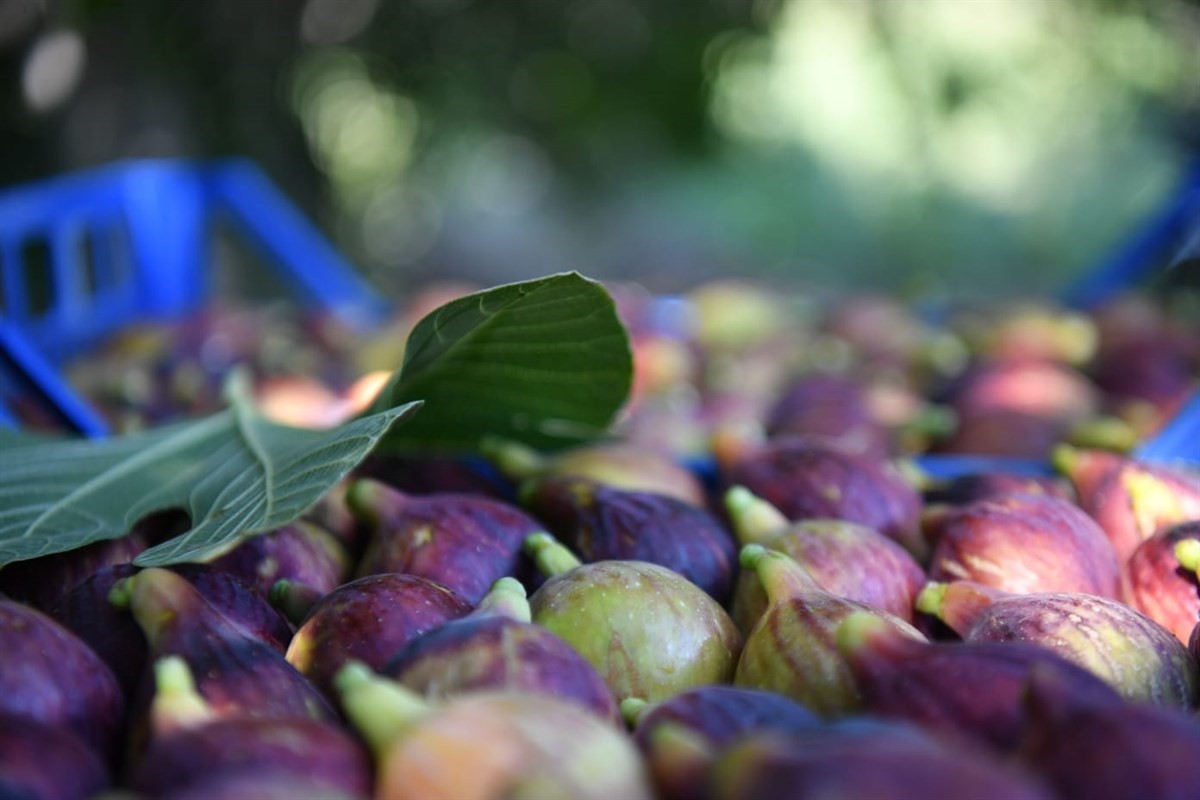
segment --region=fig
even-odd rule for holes
[[[1030,721],[1018,751],[1019,759],[1044,779],[1062,800],[1122,800],[1139,796],[1159,800],[1191,800],[1200,785],[1200,722],[1191,714],[1143,703],[1111,703],[1074,695],[1064,674],[1037,670],[1031,679],[1025,702]]]
[[[375,480],[406,494],[425,495],[449,493],[475,495],[511,502],[515,494],[515,484],[501,474],[491,463],[481,457],[467,457],[453,454],[419,453],[412,454],[372,453],[355,472],[357,479]]]
[[[364,479],[351,484],[347,499],[353,512],[363,522],[368,534],[368,544],[358,568],[358,577],[383,573],[402,573],[419,576],[444,585],[472,604],[477,603],[496,579],[506,576],[520,576],[529,569],[521,549],[525,536],[542,529],[542,524],[513,504],[479,495],[450,493],[431,495],[410,495],[376,481]]]
[[[913,621],[913,604],[926,579],[925,571],[912,555],[895,541],[866,526],[842,520],[812,519],[790,522],[773,506],[744,487],[733,487],[725,494],[725,502],[739,545],[758,544],[785,553],[799,563],[825,591],[879,608],[909,622]],[[742,572],[736,581],[731,613],[740,630],[748,632],[767,607],[766,595],[758,576],[751,572]]]
[[[969,419],[998,412],[1017,414],[1058,424],[1062,430],[1072,422],[1097,415],[1100,409],[1100,392],[1087,376],[1074,367],[1048,360],[1023,358],[1019,359],[990,359],[978,361],[946,387],[936,396],[957,412],[961,426],[969,424]]]
[[[1146,463],[1132,457],[1105,451],[1063,447],[1055,448],[1054,464],[1071,482],[1081,507],[1098,522],[1109,538],[1120,562],[1124,563],[1140,543],[1162,528],[1200,518],[1200,473],[1180,466]]]
[[[250,537],[228,552],[209,562],[212,566],[230,573],[256,589],[265,599],[276,582],[284,579],[309,586],[323,593],[331,592],[349,576],[350,558],[343,544],[329,531],[312,522],[299,520],[279,528]]]
[[[1033,669],[1062,672],[1071,693],[1081,693],[1118,704],[1124,700],[1109,684],[1091,672],[1044,647],[1015,642],[919,642],[873,615],[857,612],[846,617],[835,631],[838,648],[853,675],[866,713],[886,718],[905,720],[955,739],[970,740],[1001,753],[1012,751],[1029,722],[1021,706]]]
[[[342,709],[373,750],[377,762],[375,800],[484,800],[552,798],[651,800],[654,795],[639,752],[625,732],[575,703],[544,694],[504,691],[470,692],[433,705],[393,681],[374,674],[361,663],[351,662],[338,671],[336,681]]]
[[[531,623],[532,614],[523,585],[513,577],[499,578],[474,611],[414,638],[384,665],[380,673],[434,701],[467,691],[506,689],[545,693],[578,702],[600,716],[618,723],[621,719],[615,699],[598,671],[566,642],[545,627]]]
[[[1048,592],[1016,594],[968,581],[957,581],[949,583],[929,582],[917,598],[917,609],[936,616],[968,642],[1026,642],[1047,648],[1108,681],[1125,699],[1187,710],[1196,704],[1200,680],[1196,659],[1171,631],[1130,606],[1112,599],[1082,593]]]
[[[373,669],[379,669],[412,639],[450,620],[466,616],[474,606],[460,595],[438,582],[415,575],[383,573],[356,579],[344,584],[320,599],[297,630],[287,650],[286,660],[332,699],[332,677],[344,663],[352,659],[363,662]]]
[[[17,800],[89,800],[110,787],[110,776],[104,760],[93,748],[69,729],[40,722],[29,717],[0,712],[0,798]]]
[[[702,507],[664,494],[610,487],[586,478],[560,476],[537,479],[523,486],[521,500],[545,525],[556,538],[586,561],[637,560],[661,565],[682,575],[722,604],[727,601],[732,588],[736,561],[736,546],[732,534],[717,517]]]
[[[1185,645],[1200,619],[1200,581],[1196,575],[1200,565],[1200,521],[1191,521],[1163,528],[1141,543],[1130,556],[1123,571],[1122,600],[1174,632]]]
[[[136,530],[120,538],[100,541],[77,549],[13,563],[0,570],[0,592],[12,599],[46,612],[50,611],[65,594],[99,570],[112,565],[130,563],[147,545],[146,535]]]
[[[154,798],[227,781],[234,775],[273,775],[303,778],[308,785],[353,796],[368,796],[372,789],[373,773],[369,755],[361,743],[338,724],[302,717],[221,716],[197,691],[186,662],[174,655],[155,663],[156,690],[151,709],[154,730],[149,745],[134,767],[129,783],[132,788]]]
[[[959,506],[1012,493],[1033,494],[1042,494],[1067,500],[1075,501],[1069,485],[1061,476],[1022,475],[1008,472],[979,472],[956,476],[939,484],[930,486],[925,493],[927,503],[932,504]]]
[[[1119,591],[1120,569],[1115,552],[1100,526],[1072,502],[1042,494],[1011,493],[961,506],[929,507],[924,518],[926,537],[934,544],[927,573],[936,581],[970,580],[1004,590],[1021,593],[1044,591],[1081,592],[1115,598]]]
[[[740,551],[743,569],[758,576],[767,595],[768,607],[747,635],[734,678],[735,685],[779,692],[823,716],[832,717],[856,712],[862,702],[848,666],[838,651],[835,639],[836,627],[849,615],[858,611],[869,612],[904,634],[924,642],[926,637],[904,620],[860,602],[835,595],[821,589],[807,571],[785,553],[750,543]]]
[[[740,485],[775,506],[790,520],[813,518],[841,519],[871,527],[896,540],[920,560],[927,552],[920,530],[921,497],[917,489],[885,461],[796,437],[781,437],[719,465],[724,490]]]
[[[795,435],[828,440],[845,449],[878,458],[885,458],[890,454],[891,442],[890,431],[873,416],[865,388],[858,380],[845,375],[812,373],[793,378],[780,394],[766,414],[765,430],[768,437]]]
[[[1049,456],[1053,449],[1068,433],[1070,425],[1059,420],[1013,409],[993,408],[964,415],[959,412],[957,425],[951,433],[933,444],[929,449],[935,453],[1003,457],[1023,459],[1043,459]]]
[[[126,719],[125,698],[112,671],[82,640],[43,612],[12,600],[0,599],[0,681],[0,713],[27,718],[43,724],[71,731],[104,757],[113,755]]]
[[[636,442],[616,440],[577,446],[551,454],[542,453],[516,441],[491,437],[480,442],[481,453],[490,460],[511,480],[519,484],[551,477],[570,477],[588,479],[610,488],[666,495],[702,508],[708,500],[703,483],[671,454]]]
[[[302,775],[291,775],[272,771],[263,774],[237,772],[220,774],[208,781],[157,796],[157,800],[246,800],[250,798],[257,800],[371,800],[370,795],[346,792],[339,789],[312,783]],[[127,800],[140,800],[136,796]],[[122,800],[115,797],[110,800]]]
[[[541,571],[549,577],[530,597],[533,622],[546,627],[573,647],[599,671],[619,703],[630,696],[654,702],[696,685],[729,682],[743,641],[730,616],[710,595],[675,571],[659,565],[635,560],[607,560],[582,564],[573,553],[547,533],[535,533],[524,543]]]

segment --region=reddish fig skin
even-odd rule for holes
[[[1139,545],[1128,560],[1123,571],[1122,600],[1174,632],[1185,645],[1200,619],[1200,581],[1197,576],[1197,567],[1200,563],[1200,521],[1193,521],[1162,529]]]
[[[329,697],[333,698],[332,676],[349,660],[358,660],[376,671],[414,638],[447,622],[467,615],[475,606],[444,585],[419,576],[384,572],[351,581],[320,598],[294,636],[287,651],[287,661],[306,676]]]
[[[126,720],[126,700],[115,677],[104,661],[78,637],[47,615],[29,606],[0,598],[0,681],[0,713],[27,718],[43,724],[70,730],[106,758],[114,753]]]
[[[1119,593],[1120,569],[1115,552],[1099,525],[1070,501],[1044,495],[1012,493],[958,507],[930,508],[925,517],[926,538],[934,544],[928,574],[935,581],[969,580],[1008,591],[1023,593],[1046,591],[1080,592],[1115,598]]]
[[[157,800],[246,800],[250,798],[257,800],[372,800],[369,794],[350,793],[337,789],[315,784],[303,776],[270,771],[263,773],[241,773],[221,774],[200,784],[157,796]],[[137,797],[132,797],[127,800],[142,800]]]
[[[1099,411],[1100,393],[1088,378],[1073,367],[1048,361],[1023,359],[1006,361],[981,361],[957,378],[953,386],[947,388],[945,400],[955,409],[963,423],[975,416],[1001,412],[1014,413],[1063,424],[1097,415]]]
[[[926,491],[926,503],[960,506],[1013,493],[1046,495],[1074,502],[1075,498],[1070,486],[1063,478],[1055,476],[1027,476],[1010,473],[991,472],[962,475],[952,479],[939,486],[932,487]]]
[[[110,776],[104,761],[94,749],[68,729],[41,723],[26,717],[0,713],[0,797],[16,800],[89,800],[110,787]]]
[[[843,375],[814,373],[795,378],[786,386],[766,415],[765,430],[769,437],[797,435],[824,438],[845,449],[877,458],[889,457],[891,446],[890,433],[872,414],[865,388],[859,381]]]
[[[1192,709],[1200,696],[1200,673],[1195,656],[1167,629],[1144,614],[1119,601],[1081,593],[1043,592],[1017,595],[965,580],[948,583],[929,582],[917,600],[917,609],[935,615],[968,642],[1025,642],[1045,647],[1101,677],[1128,700],[1177,709]]]
[[[230,551],[208,563],[237,577],[256,589],[264,599],[268,598],[271,588],[277,581],[285,579],[310,586],[323,593],[331,591],[347,579],[350,572],[350,557],[343,544],[330,532],[314,523],[301,520],[277,529],[251,537]]]
[[[728,601],[732,589],[737,553],[733,535],[718,518],[703,507],[664,494],[610,487],[589,479],[561,476],[534,480],[522,487],[522,504],[546,524],[552,534],[586,561],[635,560],[658,564],[682,575],[722,604]]]
[[[424,496],[406,494],[379,482],[363,479],[351,485],[347,498],[351,508],[368,531],[368,544],[357,571],[358,577],[386,573],[402,573],[419,576],[443,584],[471,603],[477,603],[495,580],[505,576],[523,577],[530,569],[521,549],[524,537],[543,528],[541,523],[513,504],[479,495],[448,493]]]

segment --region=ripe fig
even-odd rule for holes
[[[331,591],[347,579],[350,569],[350,557],[343,544],[329,531],[312,522],[299,520],[279,528],[250,537],[230,551],[208,562],[214,567],[227,571],[256,589],[265,599],[276,582],[284,579],[309,586],[323,593]]]
[[[1193,708],[1200,697],[1200,675],[1195,658],[1170,630],[1120,601],[1082,593],[1048,592],[1013,594],[968,581],[947,583],[930,582],[917,598],[917,609],[936,616],[968,642],[1025,642],[1045,647],[1105,679],[1126,699],[1180,709]]]
[[[1062,672],[1067,678],[1069,691],[1118,703],[1123,699],[1100,677],[1044,647],[1015,642],[919,642],[873,615],[856,612],[845,618],[836,631],[838,649],[852,672],[866,713],[909,722],[956,739],[969,740],[1002,753],[1012,751],[1028,723],[1021,706],[1033,669]]]
[[[499,578],[474,611],[414,638],[383,666],[380,673],[434,701],[467,691],[506,689],[546,693],[580,703],[601,717],[617,722],[621,720],[615,699],[598,671],[566,642],[545,627],[531,623],[531,610],[523,585],[513,577]]]
[[[1064,364],[1040,359],[991,359],[978,361],[953,381],[939,396],[958,413],[960,425],[967,424],[972,417],[998,412],[1015,413],[1060,424],[1063,428],[1071,422],[1094,416],[1099,412],[1100,394],[1096,386],[1079,370]]]
[[[343,710],[376,754],[376,800],[495,800],[547,798],[650,800],[654,795],[639,754],[628,734],[576,704],[549,695],[506,691],[462,694],[439,704],[428,704],[417,694],[352,662],[338,672],[336,682]]]
[[[1067,500],[1074,501],[1072,490],[1063,478],[1056,476],[1036,476],[1002,472],[981,472],[957,476],[940,484],[929,487],[925,493],[927,503],[960,506],[1010,493],[1042,494]]]
[[[275,772],[257,773],[221,773],[209,781],[157,796],[156,800],[246,800],[250,798],[257,800],[370,800],[370,794],[349,793],[339,789],[314,784],[303,776]],[[127,798],[113,797],[111,800],[142,800],[137,796]],[[109,798],[96,798],[93,800],[110,800]]]
[[[0,712],[0,797],[13,800],[89,800],[110,787],[110,776],[104,761],[94,749],[69,729],[40,722],[32,718]]]
[[[99,570],[113,565],[130,563],[147,545],[146,535],[136,529],[121,538],[100,541],[77,549],[10,564],[0,570],[0,593],[44,612],[49,612],[65,594]]]
[[[960,412],[956,427],[949,435],[933,444],[930,450],[936,453],[1003,457],[1023,459],[1042,459],[1047,457],[1053,449],[1068,433],[1070,426],[1063,421],[1018,410],[1002,408],[994,408],[965,415]]]
[[[913,621],[913,604],[926,579],[925,571],[912,555],[895,541],[866,526],[842,520],[812,519],[790,522],[768,502],[743,487],[734,487],[726,493],[725,504],[740,545],[757,544],[786,553],[804,568],[822,589],[832,594],[865,603],[890,613],[908,622]],[[747,633],[768,606],[760,579],[753,572],[743,571],[736,581],[731,613],[740,630]]]
[[[654,702],[696,685],[730,681],[743,640],[726,611],[702,589],[667,567],[636,560],[607,560],[583,564],[570,551],[546,532],[531,535],[524,544],[543,573],[549,576],[530,598],[533,621],[551,630],[584,656],[600,673],[619,702],[631,696]]]
[[[419,576],[444,585],[472,604],[477,603],[496,579],[506,576],[522,576],[529,568],[520,548],[526,535],[542,529],[542,524],[514,505],[504,501],[474,494],[441,493],[433,495],[409,495],[377,481],[362,479],[351,485],[347,498],[351,508],[368,531],[368,544],[358,568],[358,577],[383,573],[402,573]]]
[[[772,504],[791,520],[814,518],[840,519],[866,525],[896,540],[921,560],[927,549],[920,530],[921,497],[917,489],[885,461],[796,437],[784,437],[773,440],[720,465],[721,481],[726,490],[734,486],[742,486]]]
[[[1042,591],[1081,592],[1115,598],[1119,592],[1120,568],[1111,544],[1098,524],[1072,502],[1046,495],[1011,493],[961,506],[930,507],[925,516],[926,538],[932,542],[933,549],[928,570],[930,579],[941,581],[970,580],[1008,591],[1023,593]]]
[[[795,435],[828,440],[845,449],[877,458],[886,458],[890,454],[891,440],[889,430],[878,421],[872,412],[865,387],[860,381],[844,375],[825,373],[810,373],[791,379],[765,415],[765,432],[770,437]]]
[[[1121,563],[1125,562],[1140,543],[1161,528],[1200,518],[1200,473],[1181,467],[1143,462],[1131,457],[1104,451],[1063,447],[1055,449],[1054,458],[1056,466],[1071,481],[1081,507],[1098,522],[1110,539]]]
[[[1200,520],[1177,524],[1161,529],[1140,544],[1129,557],[1123,571],[1122,600],[1174,632],[1185,645],[1200,619],[1200,581],[1196,571],[1200,568]]]
[[[545,523],[550,532],[585,561],[636,560],[657,564],[680,574],[724,605],[732,589],[737,547],[732,534],[717,517],[702,507],[664,494],[611,487],[585,478],[559,476],[536,479],[525,484],[522,491],[522,503]]]
[[[395,573],[384,573],[359,578],[342,585],[319,600],[294,635],[286,654],[288,662],[332,698],[332,677],[347,660],[359,660],[373,669],[379,669],[412,639],[449,621],[466,615],[473,609],[472,604],[444,585],[420,576]]]
[[[885,623],[921,642],[926,638],[905,620],[860,602],[835,595],[821,589],[807,571],[783,552],[752,544],[741,550],[742,569],[758,575],[768,598],[768,608],[747,635],[733,681],[739,686],[775,691],[793,699],[823,716],[831,717],[851,713],[859,708],[861,700],[851,672],[837,648],[835,637],[837,626],[850,614],[860,611],[874,614]]]
[[[111,670],[83,641],[43,612],[12,600],[0,599],[0,678],[0,714],[23,717],[48,725],[70,730],[105,757],[112,755],[126,719],[125,698]]]

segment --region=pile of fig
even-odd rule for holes
[[[551,453],[494,438],[471,453],[369,458],[295,523],[246,539],[209,562],[140,568],[132,560],[187,524],[167,514],[144,519],[122,539],[0,568],[0,798],[27,800],[316,800],[778,799],[1195,800],[1200,786],[1200,463],[1142,463],[1130,449],[1161,426],[1200,382],[1200,328],[1159,301],[1125,296],[1087,315],[1044,305],[962,310],[934,326],[901,304],[876,296],[807,304],[744,284],[713,282],[668,306],[628,286],[613,288],[636,355],[635,392],[606,440]],[[1037,477],[984,467],[946,480],[921,472],[913,456],[929,453],[1018,456],[1048,465]],[[310,356],[346,345],[323,340]]]

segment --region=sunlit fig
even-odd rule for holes
[[[1124,601],[1174,632],[1185,645],[1200,619],[1200,520],[1165,527],[1140,543],[1128,559],[1123,570],[1122,595]]]
[[[819,587],[833,594],[868,604],[911,622],[913,617],[913,601],[927,579],[925,571],[912,555],[894,540],[866,526],[842,520],[810,519],[791,522],[769,503],[743,487],[734,487],[725,494],[725,504],[740,545],[757,544],[786,553],[808,572]],[[738,577],[731,609],[733,618],[743,632],[748,632],[767,607],[767,597],[756,573],[744,571]]]
[[[368,531],[368,543],[358,568],[358,576],[386,573],[403,573],[423,577],[446,586],[471,603],[478,602],[494,581],[505,576],[521,576],[528,571],[528,563],[521,550],[523,539],[544,526],[514,504],[476,494],[442,493],[431,495],[410,495],[376,481],[362,479],[351,485],[348,495],[349,505]]]
[[[84,642],[49,616],[33,608],[11,600],[0,600],[0,713],[27,718],[40,723],[69,730],[106,757],[113,753],[126,719],[126,699],[112,671]]]
[[[363,662],[373,669],[379,669],[412,639],[449,621],[466,615],[474,608],[472,604],[444,585],[420,576],[395,573],[384,573],[359,578],[342,585],[319,600],[294,635],[287,651],[287,661],[332,698],[332,677],[343,664],[352,659]]]
[[[513,578],[500,578],[472,612],[414,638],[383,666],[380,672],[429,699],[439,699],[468,691],[508,689],[551,694],[580,703],[600,716],[617,722],[620,717],[615,699],[599,672],[567,643],[544,626],[531,623],[531,610],[523,586]]]
[[[856,712],[862,703],[853,676],[838,649],[835,636],[838,625],[850,614],[861,611],[875,615],[885,623],[921,642],[926,638],[905,620],[863,603],[832,594],[821,588],[807,571],[783,552],[752,544],[741,550],[742,569],[757,575],[767,595],[768,607],[747,635],[734,678],[735,685],[780,692],[823,716],[831,717]]]
[[[1126,699],[1180,709],[1192,708],[1200,695],[1200,675],[1195,658],[1171,631],[1142,613],[1118,601],[1084,593],[1040,592],[1016,595],[965,580],[948,583],[930,582],[918,597],[917,609],[936,616],[968,642],[1025,642],[1045,647],[1105,679]]]
[[[654,795],[642,759],[628,734],[577,704],[545,694],[502,691],[468,693],[434,705],[391,680],[372,674],[363,664],[351,663],[338,672],[336,681],[342,709],[373,750],[376,761],[376,800],[495,800],[549,798],[648,800]]]
[[[931,580],[969,580],[1013,592],[1058,591],[1087,593],[1116,598],[1119,588],[1120,572],[1117,556],[1098,523],[1070,501],[1041,494],[1010,493],[964,505],[931,508],[925,515],[926,536],[933,548],[928,569]]]
[[[732,533],[716,516],[701,506],[659,493],[610,487],[589,479],[558,475],[534,480],[523,486],[522,503],[547,526],[552,534],[586,561],[637,560],[661,565],[678,573],[707,592],[720,603],[726,603],[732,588],[736,564],[736,546]]]
[[[655,702],[697,685],[730,681],[743,639],[728,614],[710,595],[675,571],[655,564],[633,560],[606,560],[585,564],[547,533],[537,533],[528,538],[525,545],[547,579],[530,598],[533,621],[551,630],[584,656],[598,670],[619,702],[631,696]]]
[[[343,544],[329,531],[312,522],[299,520],[279,528],[250,537],[230,551],[209,562],[213,566],[234,575],[253,587],[266,599],[276,581],[284,579],[309,586],[324,593],[332,590],[347,579],[350,569],[350,558]]]
[[[29,717],[0,712],[0,797],[15,800],[85,800],[96,796],[110,786],[110,775],[103,758],[79,736],[66,728],[40,722]]]

